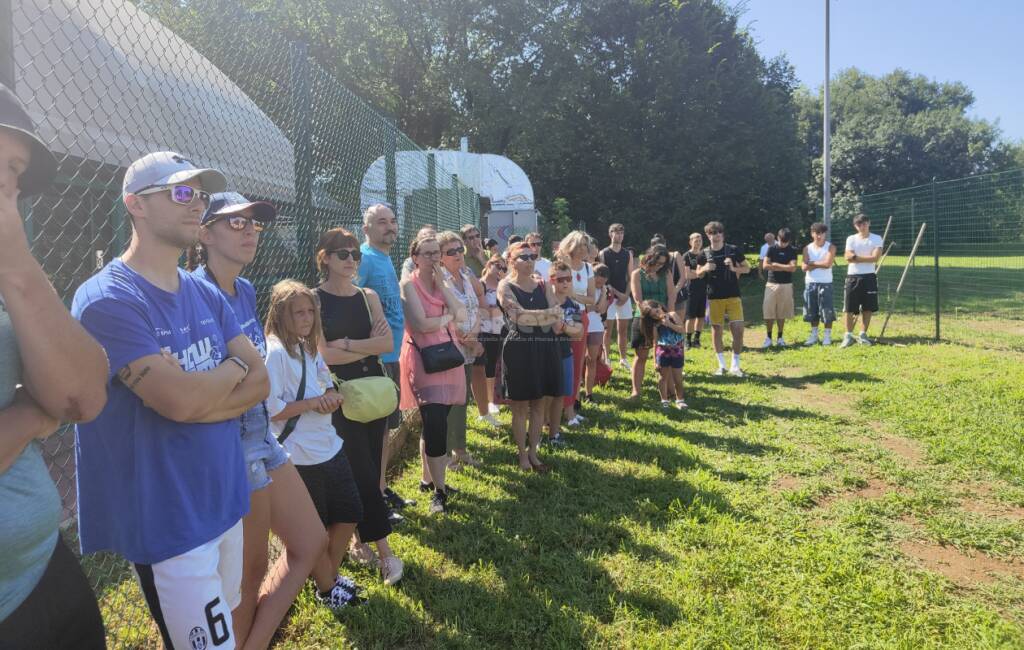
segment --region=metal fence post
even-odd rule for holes
[[[15,87],[14,35],[12,6],[10,0],[0,0],[0,81],[13,91]]]
[[[932,232],[933,236],[934,284],[935,282],[935,340],[939,342],[941,333],[940,327],[941,309],[940,270],[939,247],[939,237],[938,239],[939,228],[937,211],[936,188],[936,181],[934,177],[931,186],[931,212],[933,224]]]
[[[290,72],[292,83],[291,95],[294,121],[292,134],[295,156],[295,174],[296,236],[297,250],[296,273],[310,283],[315,283],[316,275],[313,251],[315,247],[314,211],[312,197],[313,168],[311,130],[312,106],[308,46],[303,42],[293,42],[289,44],[290,56]]]

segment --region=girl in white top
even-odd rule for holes
[[[293,280],[283,280],[273,287],[266,323],[267,354],[266,361],[271,387],[266,403],[271,422],[271,430],[289,453],[327,531],[327,544],[312,572],[319,600],[334,610],[358,603],[357,586],[351,578],[338,576],[337,569],[344,556],[357,523],[362,519],[362,503],[347,459],[341,452],[343,442],[333,427],[331,414],[341,406],[342,398],[334,388],[330,372],[317,348],[321,336],[320,310],[315,294],[303,284]],[[304,367],[305,373],[303,396],[299,399]],[[297,416],[290,428],[288,421]]]
[[[591,311],[596,304],[594,279],[592,267],[586,261],[591,255],[590,237],[583,231],[577,230],[571,232],[560,241],[557,258],[568,264],[572,272],[573,299],[585,308],[583,321],[585,332],[592,315]],[[571,343],[573,358],[573,393],[564,400],[567,426],[574,426],[579,424],[585,419],[575,412],[575,400],[581,382],[588,341],[582,339]]]

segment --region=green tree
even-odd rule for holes
[[[840,220],[850,217],[857,208],[857,197],[862,194],[924,184],[935,178],[950,179],[1006,169],[1014,165],[1010,146],[1001,140],[998,128],[984,120],[970,117],[967,112],[974,103],[973,93],[961,82],[936,82],[900,69],[878,78],[852,68],[838,73],[832,82],[832,184],[835,217]],[[807,155],[812,161],[807,188],[809,205],[820,206],[822,201],[822,119],[821,94],[802,90],[797,95],[800,129]]]

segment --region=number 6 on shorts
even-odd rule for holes
[[[165,646],[170,650],[233,650],[235,645],[232,633],[231,611],[239,604],[242,563],[242,535],[240,521],[224,534],[209,542],[184,553],[154,564],[135,564],[134,567],[149,609],[160,630]]]

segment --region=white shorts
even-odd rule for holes
[[[242,523],[240,519],[234,526],[218,537],[185,553],[152,565],[134,564],[134,569],[151,613],[159,628],[166,648],[170,650],[234,650],[235,644],[232,629],[231,611],[241,602],[241,583],[243,564],[243,540]]]
[[[627,298],[627,300],[623,305],[618,305],[616,301],[612,301],[607,310],[607,320],[631,320],[633,317],[633,306],[631,298]]]

